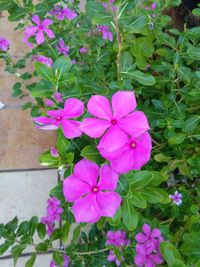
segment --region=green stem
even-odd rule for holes
[[[117,66],[117,79],[119,83],[121,79],[120,75],[121,73],[121,65],[120,67],[121,55],[122,47],[121,38],[119,26],[119,20],[118,22],[119,12],[119,8],[117,8],[115,19],[115,25],[117,38],[118,50],[116,62]]]

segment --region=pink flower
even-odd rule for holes
[[[52,96],[58,103],[62,103],[63,102],[62,95],[60,92],[57,92]]]
[[[111,166],[116,172],[121,173],[126,173],[132,170],[138,170],[150,160],[152,145],[151,137],[150,136],[147,132],[136,138],[132,138],[128,136],[127,137],[127,141],[119,150],[110,153],[105,150],[101,148],[99,150],[100,154],[105,158],[110,161]]]
[[[7,51],[9,49],[10,43],[8,40],[3,37],[0,37],[0,51]]]
[[[74,20],[72,19],[76,18],[77,14],[74,10],[71,10],[67,7],[66,6],[63,10],[61,6],[57,5],[56,5],[52,11],[50,11],[50,14],[54,16],[56,16],[57,19],[61,21],[65,19],[65,18],[69,20]]]
[[[156,8],[156,3],[152,3],[151,8],[153,10],[157,9]]]
[[[83,54],[88,52],[88,49],[85,47],[81,47],[79,50],[80,53]]]
[[[97,164],[85,159],[83,159],[77,163],[74,168],[74,173],[66,179],[64,180],[63,187],[63,192],[66,200],[70,202],[74,202],[72,209],[77,223],[83,222],[94,223],[98,221],[102,216],[113,217],[120,205],[121,201],[120,195],[113,191],[116,189],[118,180],[118,175],[113,171],[109,165],[105,165],[100,168]]]
[[[109,30],[109,26],[104,25],[100,25],[97,27],[98,31],[102,33],[102,38],[106,40],[108,40],[112,42],[113,40],[113,33]]]
[[[115,262],[116,266],[120,266],[122,261],[124,261],[124,259],[125,258],[121,257],[121,261],[119,260],[118,259],[113,250],[110,250],[109,252],[109,256],[108,254],[107,260],[111,262]]]
[[[43,64],[49,66],[47,67],[51,67],[53,63],[53,60],[50,58],[44,56],[40,56],[34,55],[33,57],[32,55],[32,60],[37,61],[35,62],[39,62]]]
[[[144,224],[142,228],[143,233],[138,233],[135,237],[136,241],[141,244],[142,243],[148,242],[149,243],[155,244],[155,240],[163,241],[163,236],[162,238],[161,232],[160,230],[156,228],[151,231],[151,229],[149,225],[148,224]]]
[[[107,2],[103,2],[102,5],[107,9],[111,8],[112,12],[115,12],[116,11],[116,7],[112,5],[115,1],[116,0],[109,0],[108,4]]]
[[[141,266],[150,267],[154,267],[163,263],[163,261],[162,257],[159,256],[161,255],[156,253],[154,245],[153,245],[149,243],[145,245],[143,244],[137,244],[136,247],[136,254],[134,259],[136,266],[143,267]]]
[[[113,245],[117,247],[126,246],[130,244],[130,240],[128,239],[126,239],[126,235],[125,231],[121,231],[119,230],[114,232],[112,231],[108,231],[106,235],[107,241],[106,239],[106,244],[109,245]]]
[[[63,40],[64,39],[60,39],[59,41],[59,45],[56,46],[58,50],[58,52],[61,54],[65,54],[63,55],[68,56],[69,50],[69,46],[67,46]]]
[[[54,147],[52,147],[50,151],[50,154],[54,157],[58,157],[59,155],[59,154],[56,148]]]
[[[50,30],[48,26],[52,24],[53,23],[52,20],[48,19],[45,19],[42,23],[37,15],[33,15],[32,20],[36,25],[37,26],[30,26],[26,28],[24,32],[25,36],[24,38],[24,42],[28,44],[29,47],[32,48],[32,44],[29,43],[28,40],[31,36],[35,36],[36,43],[39,45],[45,42],[44,32],[45,33],[46,33],[49,38],[53,38],[55,37],[54,33]]]
[[[54,106],[54,102],[52,100],[48,99],[44,99],[44,103],[45,105],[50,107]]]
[[[172,200],[174,204],[178,205],[178,206],[182,204],[182,194],[177,191],[175,191],[174,195],[169,195],[169,196]]]
[[[117,151],[127,144],[127,135],[129,135],[133,138],[137,138],[149,129],[149,125],[146,117],[144,113],[139,111],[132,112],[136,107],[136,101],[135,97],[134,92],[128,91],[119,91],[112,96],[112,109],[109,101],[106,97],[98,95],[92,96],[89,101],[87,106],[88,112],[98,118],[87,118],[83,120],[80,127],[83,132],[92,138],[99,138],[103,135],[99,143],[98,147],[99,151],[103,150],[109,152],[107,153],[112,153]]]
[[[60,125],[63,129],[65,137],[69,139],[82,136],[81,135],[81,130],[79,129],[80,123],[80,122],[74,120],[70,120],[70,118],[75,118],[79,117],[83,114],[84,110],[84,106],[83,102],[77,99],[73,98],[69,98],[65,101],[64,108],[65,109],[54,110],[50,110],[46,112],[49,117],[43,116],[39,116],[41,117],[34,118],[34,122],[38,123],[40,125],[36,128],[47,130],[59,129]]]

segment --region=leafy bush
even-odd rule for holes
[[[38,128],[57,129],[57,141],[54,147],[40,155],[40,164],[59,169],[60,181],[50,192],[46,217],[42,218],[41,223],[35,216],[31,220],[19,223],[17,217],[6,225],[0,224],[0,236],[3,241],[0,250],[2,256],[11,246],[14,263],[29,244],[34,247],[35,251],[27,262],[26,267],[33,266],[38,252],[53,252],[52,266],[113,266],[117,265],[128,266],[166,266],[172,267],[191,266],[200,267],[200,208],[199,204],[200,174],[200,151],[199,147],[200,133],[200,72],[199,68],[200,52],[200,26],[189,29],[185,28],[183,33],[170,27],[170,17],[163,15],[163,10],[171,6],[181,4],[178,0],[170,1],[166,0],[153,3],[149,1],[87,1],[85,12],[81,11],[76,0],[66,4],[69,1],[42,0],[37,5],[30,0],[17,1],[9,0],[0,0],[0,11],[8,10],[8,21],[19,23],[14,30],[24,31],[24,39],[31,51],[15,63],[7,51],[9,44],[4,38],[0,39],[0,56],[5,62],[6,66],[5,70],[18,77],[19,81],[13,85],[13,97],[21,98],[28,94],[32,100],[24,105],[23,109],[30,109]],[[149,121],[151,138],[153,145],[152,152],[150,141],[130,159],[134,162],[127,170],[129,163],[124,161],[125,154],[121,154],[116,167],[116,158],[112,161],[113,154],[105,156],[103,149],[116,152],[116,139],[121,139],[119,130],[112,132],[106,143],[99,139],[103,133],[99,125],[89,124],[90,113],[97,118],[100,112],[108,112],[105,97],[103,107],[100,100],[102,95],[109,99],[118,91],[122,92],[121,97],[117,99],[118,111],[129,117],[136,105],[132,103],[137,99],[137,110],[144,112],[138,120],[132,123],[127,123],[122,132],[132,131],[136,135],[131,148],[139,147],[139,141],[143,144],[143,136],[137,139],[140,134],[147,134]],[[109,209],[115,202],[114,216],[101,216],[91,219],[92,202],[87,204],[89,210],[80,211],[80,206],[72,207],[73,197],[70,192],[83,189],[79,184],[73,188],[68,179],[78,179],[75,166],[79,166],[85,176],[83,183],[88,182],[90,174],[85,172],[86,161],[91,171],[96,166],[109,166],[110,161],[116,175],[109,170],[104,182],[119,179],[116,191],[111,194],[117,198],[108,200],[105,207],[101,207],[101,214],[113,213]],[[33,73],[26,71],[26,66],[30,64],[30,60],[35,61]],[[75,227],[69,246],[68,236],[76,219],[78,223]],[[62,110],[69,99],[73,99],[66,112]],[[62,246],[55,249],[54,240],[60,240]],[[39,244],[35,244],[34,239],[36,232],[41,240]],[[85,233],[86,222],[90,223],[89,234]],[[92,187],[92,195],[98,191],[99,187]],[[147,164],[149,151],[152,159]],[[200,8],[193,10],[199,16]],[[72,118],[77,118],[73,122],[65,123]],[[63,193],[63,178],[70,177],[64,180],[64,196]],[[97,94],[99,98],[91,97]],[[145,123],[145,113],[148,119]]]

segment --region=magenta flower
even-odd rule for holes
[[[63,212],[63,209],[60,207],[61,203],[56,197],[52,197],[47,201],[48,205],[47,208],[47,212],[46,216],[41,218],[41,223],[43,223],[46,227],[47,232],[49,236],[51,235],[54,230],[54,226],[56,221],[59,222],[60,220],[60,216]]]
[[[126,232],[124,231],[119,230],[114,232],[112,231],[108,231],[106,235],[107,241],[106,239],[106,244],[108,245],[112,245],[117,247],[126,246],[130,244],[130,240],[128,239],[126,239]]]
[[[81,135],[81,130],[79,129],[80,123],[80,122],[73,120],[69,120],[72,118],[77,118],[81,116],[83,114],[84,110],[84,106],[83,102],[77,99],[73,98],[69,98],[65,101],[64,108],[65,109],[54,110],[50,110],[46,112],[48,116],[49,117],[43,116],[39,116],[41,117],[34,118],[34,122],[38,123],[40,125],[36,128],[47,130],[52,130],[57,129],[61,126],[63,130],[65,137],[69,139],[82,136]]]
[[[143,266],[148,267],[155,267],[163,263],[163,259],[161,256],[161,254],[156,253],[155,248],[153,244],[147,243],[149,244],[143,245],[145,244],[136,244],[136,254],[134,259],[136,266],[141,267]]]
[[[48,99],[45,99],[43,100],[45,105],[50,107],[54,106],[54,102],[52,100]]]
[[[178,205],[178,206],[182,204],[182,194],[177,191],[175,191],[174,195],[169,195],[169,196],[172,200],[174,204]]]
[[[111,250],[110,249],[109,254],[107,258],[107,260],[111,262],[115,262],[116,266],[120,266],[122,261],[124,261],[124,259],[125,258],[121,257],[121,261],[120,259],[119,261],[113,250]]]
[[[138,233],[135,237],[136,241],[141,244],[147,242],[152,244],[156,244],[155,243],[156,240],[163,241],[163,236],[162,238],[161,232],[160,230],[156,228],[151,231],[151,227],[147,224],[144,224],[142,228],[143,233]]]
[[[33,57],[32,55],[32,60],[36,61],[37,62],[41,63],[48,66],[49,67],[51,67],[53,63],[53,60],[50,58],[44,56],[40,56],[34,55]]]
[[[89,113],[98,118],[87,118],[83,120],[80,127],[83,132],[92,138],[98,138],[103,135],[99,143],[98,147],[99,151],[105,150],[110,153],[114,152],[122,148],[127,142],[127,135],[131,135],[133,139],[140,136],[149,129],[149,125],[146,117],[144,113],[139,111],[132,112],[136,107],[136,101],[135,97],[134,92],[128,91],[119,91],[112,96],[112,109],[109,101],[106,97],[98,95],[92,96],[89,101],[87,107]]]
[[[97,28],[100,33],[101,31],[102,37],[103,39],[108,40],[112,42],[113,40],[113,33],[109,30],[109,26],[103,25],[99,25]]]
[[[8,50],[10,45],[10,43],[6,38],[2,37],[0,37],[0,51],[4,51],[4,52]]]
[[[53,96],[53,97],[58,103],[62,103],[63,102],[62,95],[60,92],[56,92]]]
[[[120,205],[121,201],[120,195],[113,191],[116,189],[118,180],[118,175],[113,171],[109,165],[105,165],[100,168],[97,164],[85,159],[82,159],[75,165],[73,174],[64,180],[63,187],[63,192],[66,200],[70,202],[74,202],[72,209],[77,223],[83,222],[94,223],[98,221],[102,216],[113,217]]]
[[[45,20],[41,22],[39,17],[37,15],[33,15],[32,20],[36,25],[37,26],[30,26],[25,29],[24,34],[25,34],[24,38],[24,42],[27,43],[30,48],[32,48],[32,44],[29,43],[28,40],[31,36],[35,36],[36,43],[39,45],[45,42],[44,32],[45,33],[46,33],[49,38],[54,38],[55,36],[53,32],[49,29],[49,25],[50,25],[53,23],[52,20],[48,19],[45,19]]]
[[[147,133],[147,132],[136,138],[132,138],[128,136],[127,137],[127,142],[118,150],[110,153],[105,150],[99,147],[99,151],[102,156],[108,160],[110,160],[111,167],[117,172],[123,174],[121,173],[126,173],[132,170],[140,170],[142,166],[146,164],[150,159],[152,146],[152,142],[149,133]]]
[[[88,52],[88,49],[85,47],[81,47],[79,50],[80,53],[83,54]]]
[[[59,45],[56,46],[58,50],[58,52],[61,54],[65,54],[63,55],[68,56],[69,50],[69,46],[67,46],[63,40],[64,39],[60,39],[59,41]]]
[[[56,16],[57,20],[60,20],[61,21],[65,19],[65,18],[69,20],[72,20],[76,18],[77,14],[74,10],[71,10],[67,7],[66,6],[63,10],[61,6],[57,5],[56,5],[53,10],[50,11],[50,14],[54,16]]]
[[[156,8],[156,3],[152,3],[151,8],[153,10],[157,9]]]
[[[54,157],[59,157],[59,154],[56,148],[54,147],[53,146],[50,150],[50,154]]]

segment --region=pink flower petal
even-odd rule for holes
[[[119,149],[125,144],[127,140],[127,136],[124,132],[120,130],[118,126],[111,126],[104,136],[101,139],[98,146],[98,149],[101,150],[102,148],[108,151],[109,152],[113,152]]]
[[[33,15],[32,17],[32,21],[39,26],[40,24],[40,19],[38,15]]]
[[[140,255],[146,255],[146,249],[145,245],[141,244],[136,244],[136,253]]]
[[[161,232],[158,228],[154,228],[152,231],[151,236],[154,238],[159,238],[161,236]]]
[[[101,137],[106,130],[110,127],[110,122],[109,122],[105,120],[93,118],[88,118],[84,119],[80,126],[80,129],[87,135],[92,138],[97,138]]]
[[[97,222],[100,218],[101,215],[100,210],[97,204],[96,199],[96,194],[89,194],[89,195],[76,201],[72,208],[73,212],[75,217],[76,223],[84,222],[93,223]]]
[[[105,190],[114,191],[116,189],[119,177],[117,173],[113,171],[111,167],[108,165],[104,165],[100,170],[100,179],[98,185],[100,190]]]
[[[147,259],[145,265],[145,267],[155,267],[155,265],[151,259]]]
[[[112,98],[112,99],[113,117],[119,119],[132,112],[136,107],[137,106],[135,97],[134,92],[124,91],[119,91],[113,95]]]
[[[45,125],[48,124],[52,124],[54,121],[54,119],[46,117],[47,116],[41,116],[39,117],[35,117],[33,120],[34,122]]]
[[[152,255],[150,257],[151,259],[154,263],[159,265],[163,263],[163,259],[157,254]]]
[[[64,110],[58,109],[60,110],[49,110],[46,112],[48,116],[57,117],[62,115],[63,111]]]
[[[129,134],[134,137],[137,137],[141,135],[148,130],[149,130],[149,126],[148,121],[144,113],[140,111],[136,111],[138,112],[134,112],[126,117],[119,120],[118,124],[120,128]]]
[[[100,95],[95,95],[91,97],[88,103],[87,107],[90,114],[96,117],[107,120],[111,120],[112,116],[112,112],[109,100],[105,97]]]
[[[143,242],[147,241],[147,239],[146,235],[145,235],[142,233],[138,233],[137,235],[136,233],[135,240],[139,243],[145,243]]]
[[[115,192],[104,192],[100,191],[96,194],[97,196],[97,203],[99,207],[101,214],[101,216],[112,217],[113,217],[120,206],[121,202],[121,198],[120,195]]]
[[[150,236],[151,232],[151,228],[148,224],[144,224],[142,228],[143,233],[147,236]]]
[[[145,264],[146,260],[146,257],[141,255],[136,255],[134,259],[135,264],[139,267],[141,267]]]
[[[42,22],[42,26],[46,27],[52,24],[54,22],[50,19],[46,19]]]
[[[119,157],[113,160],[110,160],[110,163],[114,171],[115,171],[121,174],[129,172],[129,171],[134,169],[133,167],[134,161],[133,154],[133,150],[129,149],[125,151],[124,151]]]
[[[49,38],[55,38],[55,36],[52,30],[48,29],[49,28],[45,28],[43,29],[45,33],[46,33]]]
[[[36,35],[36,43],[39,45],[43,43],[44,43],[45,40],[44,35],[42,30],[39,30]]]
[[[71,139],[76,137],[80,137],[82,133],[79,127],[80,127],[80,122],[75,121],[71,120],[62,120],[61,123],[63,129],[64,135],[66,138]]]
[[[99,166],[95,163],[85,159],[82,159],[75,165],[74,170],[74,175],[78,178],[86,182],[92,186],[96,185],[97,184],[97,180],[99,173]]]
[[[55,125],[45,125],[43,126],[36,126],[37,129],[48,130],[57,130],[59,127]]]
[[[83,102],[77,99],[73,98],[69,98],[65,101],[64,108],[64,112],[65,118],[75,118],[79,117],[83,114],[84,110],[84,106]]]
[[[88,193],[90,192],[90,188],[89,184],[82,180],[78,179],[73,175],[70,176],[64,180],[63,185],[63,193],[67,201],[73,202],[77,200],[83,196],[83,195]]]
[[[24,33],[26,36],[26,38],[28,38],[34,35],[35,33],[38,29],[38,27],[36,26],[29,26],[31,27],[27,27],[24,32]]]

